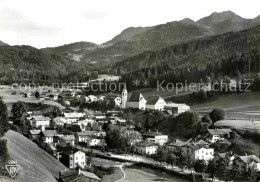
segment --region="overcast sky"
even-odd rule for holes
[[[246,2],[241,0],[0,0],[0,40],[11,45],[19,45],[24,44],[33,46],[38,48],[56,46],[79,41],[84,41],[93,42],[99,44],[103,43],[111,39],[126,28],[133,26],[150,26],[182,19],[186,17],[196,20],[209,15],[214,11],[218,12],[230,10],[245,18],[254,18],[260,14],[260,0],[247,0]]]

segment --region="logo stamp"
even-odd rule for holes
[[[15,178],[15,177],[17,174],[20,168],[20,167],[17,163],[17,162],[18,161],[10,160],[6,166],[6,169],[11,177],[14,178]]]

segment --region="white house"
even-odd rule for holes
[[[116,107],[121,107],[122,102],[122,98],[118,96],[114,98],[114,102]]]
[[[213,159],[214,157],[214,148],[209,148],[208,145],[202,144],[189,144],[182,147],[182,149],[185,154],[190,156],[192,160],[203,160],[208,161]]]
[[[143,132],[142,136],[144,140],[153,142],[160,145],[164,145],[167,141],[168,143],[168,137],[167,135],[163,135],[163,134],[157,131],[158,132],[149,132],[151,131],[144,133]]]
[[[208,129],[206,135],[208,140],[212,143],[214,143],[218,141],[222,141],[226,138],[229,138],[230,137],[230,133],[233,131],[230,129]]]
[[[165,100],[161,97],[157,95],[158,96],[152,96],[148,97],[146,104],[146,109],[159,110],[161,111],[164,110],[164,107],[166,104]]]
[[[56,125],[61,126],[65,126],[63,125],[67,123],[69,124],[71,123],[68,123],[68,122],[66,118],[62,117],[57,117],[53,119],[53,121]]]
[[[166,103],[165,107],[164,105],[165,110],[171,113],[172,114],[178,114],[188,111],[190,111],[190,106],[189,106],[185,104],[174,103],[170,102],[171,103]]]
[[[57,133],[57,131],[55,130],[46,130],[41,132],[41,136],[44,142],[49,143],[53,143],[53,139],[54,137]]]
[[[71,113],[64,113],[64,116],[66,120],[70,123],[73,123],[78,121],[79,119],[84,117],[84,113],[81,113],[73,112]]]
[[[100,132],[98,131],[87,131],[83,132],[77,132],[76,136],[77,142],[87,143],[87,139],[92,136],[100,136]]]
[[[134,151],[137,153],[144,155],[150,155],[155,154],[157,153],[158,145],[152,142],[142,141],[143,142],[136,143],[134,146]]]
[[[60,161],[66,166],[70,169],[74,169],[78,166],[82,167],[83,168],[85,167],[86,163],[86,157],[84,152],[80,150],[76,149],[72,149],[72,150],[62,152],[61,154]]]
[[[37,127],[36,128],[41,126],[44,127],[48,127],[50,124],[50,119],[49,117],[39,116],[33,116],[31,119],[31,123],[33,127]]]
[[[144,110],[146,109],[146,102],[147,102],[146,100],[141,93],[139,93],[135,92],[131,94],[129,99],[126,103],[126,108],[136,108]]]
[[[104,139],[100,138],[96,136],[88,136],[86,140],[85,141],[89,147],[94,146],[103,146],[104,144]]]
[[[89,101],[90,102],[95,102],[99,99],[94,95],[88,95]]]

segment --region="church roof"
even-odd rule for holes
[[[138,102],[143,98],[144,98],[140,92],[136,92],[132,93],[130,97],[128,102]]]

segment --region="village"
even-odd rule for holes
[[[185,141],[177,138],[171,138],[157,130],[155,131],[142,127],[125,117],[124,112],[130,110],[157,111],[165,114],[165,117],[176,116],[191,110],[189,105],[170,102],[157,95],[146,98],[139,92],[128,93],[126,86],[120,94],[109,93],[97,95],[91,95],[83,96],[80,90],[69,89],[55,93],[51,93],[48,89],[41,93],[37,92],[33,93],[19,93],[27,98],[36,97],[41,105],[48,100],[61,103],[64,108],[54,113],[31,110],[27,110],[22,114],[30,127],[27,133],[22,134],[28,138],[57,159],[70,170],[60,172],[60,181],[67,181],[75,178],[81,177],[95,181],[102,181],[95,173],[88,172],[92,165],[92,153],[102,154],[103,157],[113,160],[117,159],[129,162],[142,162],[144,157],[148,158],[148,164],[154,165],[156,161],[165,162],[172,165],[173,168],[165,167],[169,170],[175,170],[179,173],[190,174],[193,170],[193,175],[202,174],[206,172],[205,166],[209,166],[213,160],[228,160],[227,167],[231,170],[235,166],[239,174],[244,174],[252,170],[256,173],[260,171],[260,159],[253,155],[240,155],[230,152],[214,152],[214,147],[209,147],[217,143],[225,143],[232,137],[233,133],[232,129],[225,129],[221,128],[207,129],[203,137],[195,137]],[[71,102],[73,99],[90,107],[88,109],[80,107],[72,107]],[[104,104],[107,100],[109,106],[105,110],[100,107],[100,104]],[[11,124],[15,125],[15,120]],[[197,165],[197,170],[193,165]],[[173,166],[179,167],[174,169]]]

